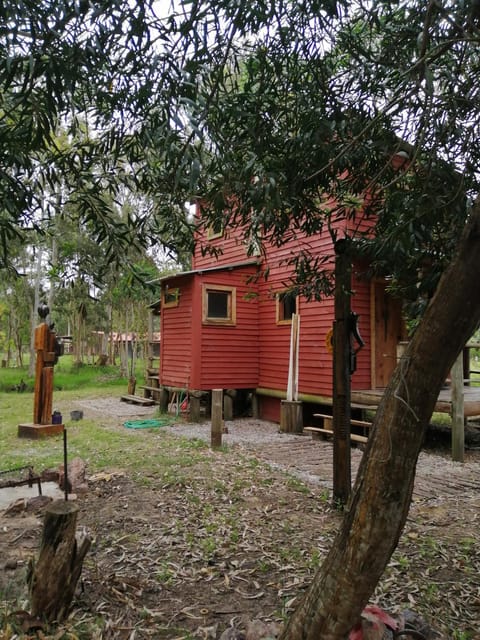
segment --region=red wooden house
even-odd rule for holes
[[[286,283],[291,275],[286,265],[286,258],[301,251],[307,242],[310,253],[334,256],[332,241],[328,231],[307,239],[299,236],[282,247],[266,246],[265,256],[249,259],[241,230],[233,228],[216,235],[208,234],[208,243],[223,250],[218,257],[203,255],[197,248],[192,263],[192,270],[162,279],[161,321],[161,346],[159,380],[165,405],[169,394],[181,391],[188,392],[191,400],[207,396],[212,389],[223,389],[236,398],[253,400],[254,409],[261,418],[279,421],[281,400],[286,398],[290,355],[292,312],[300,317],[298,369],[298,397],[307,412],[332,403],[332,357],[329,338],[334,318],[334,301],[330,297],[319,302],[285,296]],[[352,377],[352,391],[385,387],[396,363],[398,346],[404,337],[400,302],[387,295],[384,282],[366,279],[359,265],[354,265],[352,272],[352,310],[359,315],[359,327],[365,346],[357,355],[357,370]],[[265,269],[266,263],[269,269],[268,279],[253,277],[261,270]]]

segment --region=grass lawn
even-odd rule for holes
[[[119,376],[118,367],[75,366],[71,357],[64,356],[55,368],[54,380],[53,409],[61,410],[64,422],[68,430],[68,458],[78,456],[85,460],[91,473],[112,466],[122,466],[127,469],[150,464],[153,453],[145,442],[139,441],[134,449],[128,446],[129,434],[114,429],[99,429],[96,420],[85,419],[80,422],[70,422],[69,408],[76,399],[98,397],[119,397],[127,391],[127,379]],[[51,467],[56,467],[63,462],[63,440],[61,436],[37,440],[18,438],[18,424],[32,421],[33,407],[33,379],[29,378],[27,370],[15,369],[0,369],[0,471],[26,465],[33,465],[36,471]],[[140,385],[143,379],[143,362],[138,362],[136,375]],[[11,391],[23,380],[28,388],[22,392]]]

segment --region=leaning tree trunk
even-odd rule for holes
[[[331,549],[302,600],[283,631],[282,640],[344,640],[371,596],[397,544],[406,520],[412,495],[416,464],[426,429],[441,388],[456,357],[473,333],[480,319],[480,290],[477,283],[480,270],[480,199],[478,199],[454,260],[442,277],[436,292],[406,352],[393,375],[378,409],[369,442],[360,467],[350,505]]]

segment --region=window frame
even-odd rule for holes
[[[162,308],[170,308],[177,307],[179,303],[180,293],[180,287],[168,287],[168,285],[162,289]],[[168,299],[166,298],[168,294]]]
[[[204,283],[202,286],[202,323],[206,325],[225,326],[236,326],[236,287],[232,286],[210,284]],[[208,297],[210,293],[216,293],[228,293],[227,305],[228,317],[223,318],[208,317]]]
[[[224,233],[224,226],[223,221],[218,221],[220,228],[219,230],[215,230],[215,225],[212,225],[208,226],[207,231],[207,240],[211,240],[223,237]]]
[[[298,315],[299,299],[299,295],[292,295],[288,289],[283,289],[285,290],[279,291],[275,294],[276,306],[276,325],[288,325],[292,323],[292,317],[294,313]],[[295,303],[295,309],[292,313],[292,316],[285,318],[285,304],[284,300],[287,296],[285,295],[288,294],[294,299]],[[282,297],[284,298],[282,301]]]

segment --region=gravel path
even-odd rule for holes
[[[333,449],[331,441],[313,440],[308,436],[279,433],[278,424],[253,418],[245,418],[226,422],[227,433],[222,435],[222,443],[228,446],[239,446],[246,450],[254,452],[256,456],[274,466],[280,468],[305,481],[332,488],[333,466],[332,468]],[[462,463],[454,462],[445,455],[423,451],[420,455],[417,471],[414,493],[414,498],[434,500],[444,497],[454,497],[459,500],[477,500],[480,507],[480,451],[471,456],[469,462]],[[98,398],[75,402],[75,406],[84,410],[85,417],[93,417],[97,415],[107,416],[115,420],[153,417],[157,411],[157,407],[144,407],[120,401],[119,398]],[[179,422],[163,429],[173,435],[204,440],[210,443],[210,421],[205,421],[200,424]],[[359,448],[352,448],[351,455],[352,475],[355,475],[363,453]]]

